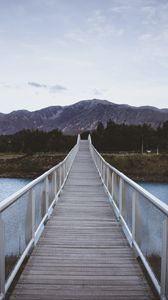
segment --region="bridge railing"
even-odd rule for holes
[[[148,192],[139,185],[133,181],[106,162],[93,145],[90,136],[88,138],[90,146],[90,150],[94,161],[111,203],[118,219],[121,223],[125,234],[130,244],[134,249],[137,256],[139,256],[162,300],[168,298],[168,206],[157,198]]]
[[[4,299],[4,297],[24,261],[33,247],[37,242],[43,230],[45,224],[49,218],[54,206],[56,203],[59,195],[64,185],[79,147],[80,136],[78,136],[77,142],[73,149],[69,153],[63,161],[33,181],[17,192],[1,202],[0,203],[0,299]]]

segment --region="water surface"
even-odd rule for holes
[[[11,178],[0,178],[0,201],[4,200],[6,198],[14,193],[23,187],[31,181],[30,179]]]
[[[161,183],[145,182],[138,182],[138,184],[142,186],[145,189],[161,200],[167,204],[168,204],[168,183]]]

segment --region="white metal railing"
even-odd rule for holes
[[[168,299],[168,205],[167,205],[151,194],[108,163],[104,159],[94,147],[92,143],[90,135],[89,134],[88,140],[91,154],[96,166],[109,198],[110,202],[114,209],[115,213],[123,228],[125,234],[131,246],[134,248],[136,255],[140,257],[154,285],[162,300]]]
[[[65,159],[57,165],[33,181],[17,192],[1,202],[0,203],[0,300],[4,299],[5,295],[19,270],[25,258],[28,256],[31,249],[37,242],[42,232],[46,222],[50,216],[54,206],[56,203],[59,195],[65,183],[76,155],[78,151],[80,139],[80,135],[78,135],[77,143],[69,153]]]

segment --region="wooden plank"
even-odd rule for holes
[[[48,222],[43,233],[26,266],[10,298],[12,300],[44,300],[68,299],[75,300],[136,300],[158,299],[153,294],[131,249],[122,231],[121,227],[117,221],[111,208],[94,164],[90,155],[87,141],[81,141],[80,148],[67,180],[66,184],[60,196],[51,218]]]

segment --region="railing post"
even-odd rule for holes
[[[168,295],[168,218],[166,215],[163,225],[163,234],[162,251],[161,268],[161,298],[162,300],[166,300]]]
[[[67,177],[67,169],[66,160],[65,163],[65,177]]]
[[[122,215],[122,196],[123,184],[123,180],[120,176],[119,187],[119,214]]]
[[[32,238],[34,241],[35,243],[35,193],[33,189],[32,188],[30,192],[31,206],[31,217],[32,233]]]
[[[59,188],[61,191],[62,181],[62,164],[59,169],[59,176],[60,174],[59,183]]]
[[[112,172],[112,186],[111,195],[113,201],[114,199],[113,200],[114,197],[114,172]]]
[[[45,179],[45,195],[46,209],[46,213],[49,218],[49,211],[48,213],[49,205],[49,182],[48,175]]]
[[[4,299],[5,291],[5,228],[4,223],[2,218],[2,214],[0,212],[0,300],[3,299]]]
[[[102,175],[103,169],[103,164],[101,159],[100,173],[102,180],[103,178],[103,173]]]
[[[98,170],[100,173],[101,160],[100,156],[99,158],[98,162],[99,160],[98,165]]]
[[[55,170],[54,172],[54,195],[56,198],[57,190],[57,175]]]
[[[64,180],[63,181],[65,182],[66,175],[65,164],[65,162],[63,166],[64,174]]]
[[[105,165],[103,163],[103,182],[105,185]]]
[[[109,169],[106,165],[106,185],[108,191],[108,187],[109,177]]]
[[[137,194],[135,190],[133,191],[132,200],[132,241],[136,240],[135,239],[136,229],[136,202]]]
[[[62,183],[64,183],[64,163],[62,166]]]

